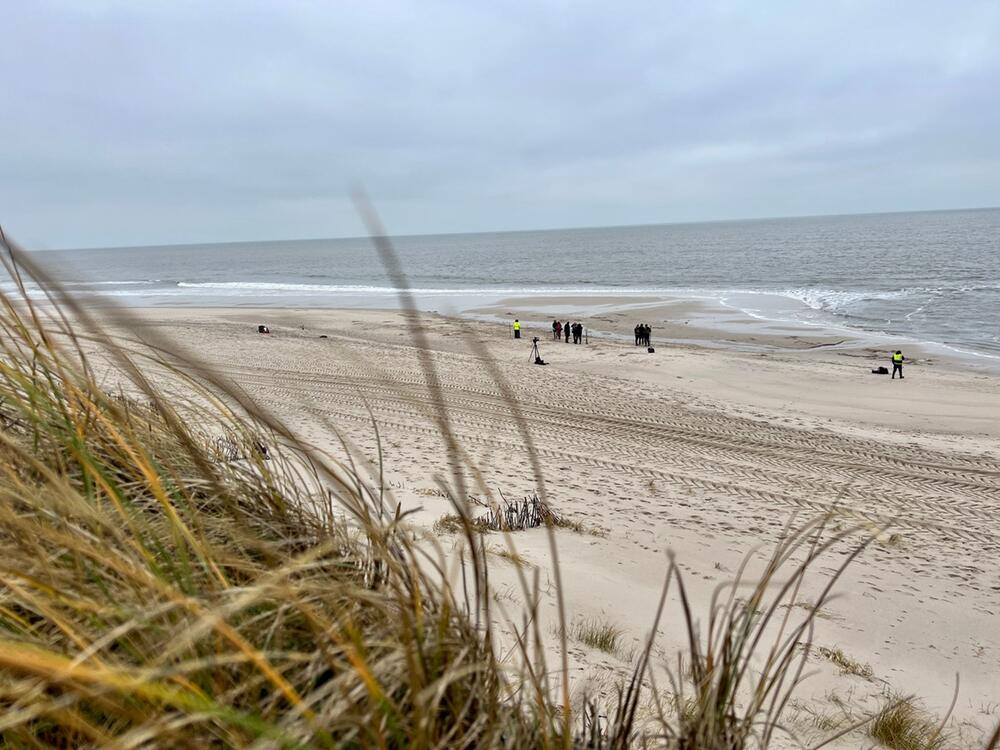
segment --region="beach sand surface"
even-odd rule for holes
[[[793,516],[804,521],[833,511],[832,524],[876,537],[837,584],[838,596],[816,621],[815,643],[871,667],[871,676],[847,674],[817,652],[787,723],[804,738],[821,737],[816,715],[859,718],[893,694],[915,695],[932,715],[945,715],[959,674],[962,684],[949,729],[957,746],[972,746],[1000,716],[1000,377],[972,372],[910,352],[905,382],[870,373],[888,354],[825,334],[777,333],[764,350],[730,330],[731,347],[657,343],[654,355],[621,339],[595,337],[581,346],[552,341],[551,331],[529,322],[524,338],[515,342],[502,324],[371,310],[156,309],[140,311],[136,333],[156,331],[219,372],[319,448],[343,460],[347,443],[377,482],[377,450],[369,409],[379,424],[385,484],[412,524],[452,553],[461,539],[432,531],[433,522],[452,509],[442,491],[457,465],[470,493],[483,500],[541,493],[558,513],[582,525],[583,533],[560,528],[555,534],[568,619],[599,618],[622,628],[621,649],[611,655],[570,640],[569,664],[574,695],[607,689],[630,672],[630,657],[648,635],[671,550],[677,557],[698,619],[705,621],[713,589],[732,578],[747,553],[772,548]],[[556,627],[555,571],[545,530],[534,530],[510,536],[530,572],[537,568],[543,591],[541,614],[548,636]],[[490,571],[497,604],[519,622],[521,601],[515,565],[498,555]],[[669,657],[685,644],[674,590],[658,632],[657,653]],[[817,568],[799,603],[812,602],[849,547],[840,544]],[[431,390],[416,347],[415,326],[424,334],[439,387]],[[451,463],[440,433],[443,412],[465,453]],[[533,335],[548,366],[534,366],[529,355]],[[854,732],[833,747],[858,747],[862,736]],[[487,547],[504,549],[504,535],[489,534]],[[613,324],[628,331],[631,319],[619,311]],[[257,334],[257,324],[269,325],[271,335]]]

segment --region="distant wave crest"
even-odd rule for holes
[[[240,290],[255,292],[372,294],[398,294],[403,290],[396,287],[369,285],[331,284],[311,284],[268,282],[177,282],[178,287],[188,289],[223,290]],[[671,294],[676,292],[663,288],[642,289],[618,287],[596,288],[592,286],[567,288],[545,287],[528,288],[496,287],[452,287],[448,288],[428,287],[410,288],[410,292],[420,295],[475,295],[480,294],[503,295],[588,295],[603,294],[621,296],[637,296],[645,294]]]

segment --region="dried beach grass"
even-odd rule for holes
[[[322,461],[266,415],[242,411],[243,393],[213,390],[199,368],[178,366],[181,354],[156,363],[193,394],[187,403],[168,398],[144,376],[138,354],[111,343],[81,309],[71,309],[74,325],[62,314],[65,297],[39,303],[23,287],[20,295],[0,298],[0,545],[0,735],[5,746],[306,747],[439,747],[532,746],[553,732],[547,706],[525,708],[495,660],[488,631],[477,627],[463,601],[440,577],[428,575],[416,545],[397,532],[397,519],[379,520],[376,504],[345,467]],[[128,378],[129,397],[103,391],[83,350],[94,346]],[[211,433],[243,436],[249,446],[267,434],[271,449],[228,460],[204,437]],[[8,271],[17,279],[31,262],[8,247]]]
[[[912,698],[891,699],[887,704],[872,720],[868,728],[868,734],[890,750],[938,750],[945,746],[945,738],[937,722],[916,706]]]
[[[570,628],[570,637],[592,648],[611,654],[617,654],[619,650],[621,637],[623,633],[622,629],[610,621],[598,618],[587,618],[573,621]]]

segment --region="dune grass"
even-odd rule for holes
[[[746,581],[749,558],[743,562],[733,582],[720,586],[712,597],[707,624],[702,626],[690,607],[686,586],[675,563],[670,570],[676,579],[688,641],[687,653],[677,659],[687,665],[686,670],[676,669],[677,676],[687,671],[689,679],[671,676],[671,704],[678,721],[667,732],[679,748],[727,748],[766,747],[782,730],[781,718],[802,680],[812,636],[814,620],[825,605],[833,587],[844,570],[868,545],[870,538],[852,546],[828,580],[811,608],[796,616],[788,604],[798,601],[805,579],[813,563],[832,548],[845,542],[850,531],[828,534],[824,518],[793,531],[789,529],[758,575]]]
[[[612,622],[602,618],[582,618],[572,622],[569,629],[569,637],[590,647],[611,654],[618,654],[620,647],[620,640],[623,634],[623,630]]]
[[[433,524],[433,530],[439,534],[463,534],[468,527],[478,533],[486,533],[489,531],[484,522],[478,519],[471,518],[465,519],[457,513],[447,513],[439,517]]]
[[[78,308],[71,327],[58,308],[37,305],[24,295],[0,301],[0,654],[0,733],[5,747],[151,746],[160,747],[439,747],[532,746],[557,732],[546,703],[523,705],[496,663],[489,634],[441,578],[428,575],[418,549],[397,533],[395,520],[379,521],[376,504],[346,468],[312,456],[278,425],[235,408],[239,394],[214,392],[200,379],[164,359],[156,365],[192,394],[184,403],[164,396],[144,375],[138,356],[111,344]],[[96,348],[127,383],[114,396],[104,391],[84,350]],[[271,449],[246,451],[231,461],[219,453],[211,435],[235,435],[252,447],[265,435]]]
[[[868,727],[868,735],[890,750],[939,750],[945,746],[946,739],[941,730],[939,723],[916,706],[911,698],[897,698],[890,701],[872,720]]]

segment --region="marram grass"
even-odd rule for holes
[[[530,747],[544,731],[538,710],[524,710],[510,692],[484,635],[448,590],[421,572],[414,548],[398,541],[392,522],[375,523],[369,499],[303,460],[287,460],[286,436],[269,433],[269,455],[250,449],[240,461],[224,460],[210,442],[211,434],[239,435],[249,447],[267,427],[223,405],[225,393],[211,398],[193,378],[185,380],[193,397],[186,404],[168,399],[141,377],[130,377],[123,395],[104,391],[81,350],[101,337],[78,322],[79,348],[61,317],[23,297],[0,302],[0,646],[0,747]],[[119,349],[102,352],[102,359],[120,364],[123,379],[137,359]],[[333,502],[350,511],[350,522],[332,508]],[[306,491],[323,485],[330,494]]]

